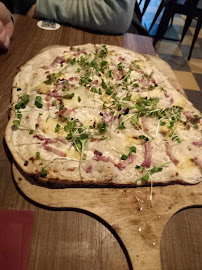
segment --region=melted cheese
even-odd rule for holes
[[[66,152],[68,156],[69,157],[79,160],[80,160],[80,155],[78,151],[77,151],[73,148],[70,149],[70,150]]]
[[[51,89],[52,91],[53,86],[52,85],[48,85],[42,82],[43,83],[40,83],[37,87],[36,85],[36,89],[37,93],[42,94],[47,94]]]
[[[66,134],[63,129],[64,129],[64,127],[66,123],[64,122],[65,123],[56,120],[56,119],[49,118],[47,121],[42,121],[40,124],[40,130],[46,134],[50,135],[57,136],[57,135],[66,137]],[[57,124],[60,125],[60,128],[58,132],[55,132],[55,127],[56,129]]]
[[[186,156],[181,160],[180,161],[177,166],[178,170],[182,173],[185,173],[198,167],[191,161],[192,157],[190,156]]]
[[[184,109],[185,108],[187,103],[186,99],[181,97],[182,98],[178,98],[174,99],[174,101],[173,106],[177,106]]]

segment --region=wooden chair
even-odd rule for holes
[[[200,0],[162,0],[156,14],[148,31],[150,31],[164,7],[164,10],[163,15],[158,28],[157,31],[156,35],[154,38],[153,43],[154,47],[158,41],[159,40],[163,37],[167,29],[170,19],[172,19],[176,13],[185,15],[193,17],[193,11],[196,7],[199,1]]]
[[[183,41],[184,37],[187,32],[189,27],[191,24],[193,19],[196,19],[197,21],[197,23],[193,39],[190,50],[188,58],[188,60],[190,60],[194,46],[196,41],[202,25],[202,0],[199,0],[199,2],[197,6],[193,12],[193,16],[187,16],[183,30],[182,35],[180,42],[181,43]]]
[[[142,19],[142,18],[151,0],[145,0],[145,1],[142,11],[140,9],[140,5],[142,2],[142,0],[138,1],[140,2],[136,1],[135,8],[137,10],[138,14],[137,13],[138,18],[140,21],[141,23]]]

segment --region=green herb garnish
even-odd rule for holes
[[[42,108],[43,106],[42,102],[41,104],[42,99],[41,96],[36,96],[35,101],[35,106],[39,108]]]
[[[58,123],[55,128],[55,132],[59,132],[60,126]]]
[[[14,120],[13,123],[14,126],[19,126],[20,124],[20,120]]]
[[[98,129],[100,133],[103,133],[107,131],[107,126],[109,125],[105,122],[101,123],[100,122],[97,126]]]
[[[36,157],[35,155],[36,160],[39,160],[40,158],[40,152],[36,152]]]
[[[62,97],[65,99],[72,99],[74,97],[74,93],[70,93],[72,94],[67,94]]]

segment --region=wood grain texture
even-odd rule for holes
[[[109,188],[79,188],[49,189],[31,184],[30,182],[26,180],[26,175],[22,174],[13,164],[13,171],[15,180],[20,190],[33,201],[43,205],[55,208],[63,209],[75,207],[81,209],[91,212],[95,214],[106,222],[117,232],[127,249],[133,266],[135,270],[145,270],[149,269],[156,270],[161,269],[160,256],[160,242],[163,229],[169,219],[173,215],[179,210],[190,205],[198,204],[202,204],[202,183],[190,186],[177,185],[173,185],[153,188],[153,198],[151,202],[150,197],[150,187],[132,188],[121,188],[117,189]],[[191,251],[190,258],[195,250]],[[199,235],[194,234],[196,239]],[[195,270],[195,268],[190,268],[190,270]],[[170,237],[166,235],[166,239]],[[165,259],[165,266],[167,262]]]
[[[173,216],[168,222],[165,227],[162,235],[161,246],[161,254],[162,270],[184,270],[189,269],[200,270],[202,267],[202,228],[202,207],[200,208],[189,208],[181,211]]]

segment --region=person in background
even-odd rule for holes
[[[14,26],[11,15],[9,11],[5,6],[4,4],[0,2],[0,49],[6,49],[8,48],[10,43],[10,39],[12,35],[14,30]]]
[[[62,23],[66,23],[92,31],[96,31],[104,33],[115,34],[121,34],[126,32],[130,26],[134,15],[134,9],[136,0],[65,0],[61,1],[57,0],[8,0],[4,3],[8,5],[12,13],[26,14],[31,17],[56,21]],[[4,33],[0,37],[0,48],[8,48],[10,42],[10,38],[13,32],[13,26],[9,11],[5,7],[1,2],[0,11],[0,32]]]

